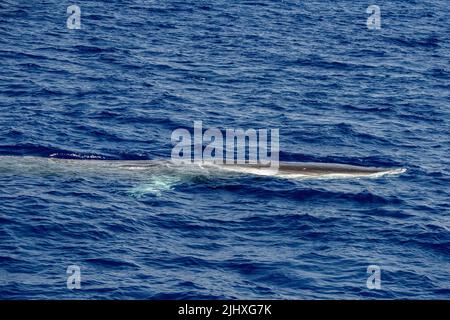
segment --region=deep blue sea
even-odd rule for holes
[[[450,299],[450,40],[449,2],[444,0],[366,1],[187,0],[183,1],[144,0],[102,1],[80,0],[62,1],[0,0],[0,156],[17,156],[16,168],[0,163],[0,299],[434,299]],[[105,174],[100,170],[84,170],[89,159],[141,160],[170,158],[172,147],[171,132],[178,128],[192,128],[194,121],[202,121],[205,128],[279,128],[282,161],[332,162],[365,166],[407,168],[407,173],[371,179],[285,179],[267,176],[239,175],[226,178],[205,174],[179,180],[170,175]],[[27,156],[84,160],[80,169],[44,173],[26,167],[22,160]],[[366,8],[374,3],[381,8],[381,30],[368,30]],[[81,29],[67,29],[67,6],[75,4],[81,8]],[[368,265],[381,267],[381,289],[369,289],[366,285]],[[81,267],[81,289],[67,289],[67,269],[69,265]]]

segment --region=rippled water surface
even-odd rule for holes
[[[386,298],[450,298],[450,183],[449,38],[450,24],[448,2],[440,0],[380,1],[382,29],[368,31],[366,7],[373,2],[341,0],[337,1],[190,1],[35,1],[1,0],[0,5],[0,156],[18,156],[17,162],[0,160],[0,298],[126,299],[261,298],[285,299]],[[175,128],[192,128],[193,121],[202,121],[205,128],[280,128],[281,160],[347,163],[355,165],[408,168],[404,174],[373,179],[297,180],[247,175],[215,175],[208,172],[157,170],[149,173],[94,169],[85,160],[141,160],[170,158],[172,133]],[[22,160],[29,156],[81,159],[83,164],[51,170],[33,169]],[[74,4],[81,6],[81,30],[66,29],[67,7]],[[69,290],[66,286],[68,265],[81,267],[81,290]],[[369,290],[366,286],[368,265],[381,267],[381,290]]]

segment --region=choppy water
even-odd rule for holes
[[[449,125],[449,31],[450,21],[447,1],[377,1],[382,13],[382,30],[368,30],[366,25],[368,1],[152,1],[136,0],[103,2],[89,1],[0,1],[0,155],[133,160],[168,158],[171,151],[171,131],[179,127],[191,128],[194,121],[203,121],[204,127],[237,128],[280,128],[281,160],[290,161],[338,162],[357,165],[408,168],[406,174],[372,179],[316,180],[289,180],[273,177],[196,175],[181,180],[170,174],[105,174],[95,170],[72,170],[42,173],[21,169],[19,160],[15,170],[0,170],[0,298],[122,298],[126,299],[193,298],[450,298]],[[368,264],[381,266],[382,290],[369,290],[366,286]],[[67,5],[80,5],[82,30],[66,29]],[[77,264],[81,270],[81,290],[66,289],[66,267]]]

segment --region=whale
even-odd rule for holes
[[[405,168],[394,168],[368,167],[334,163],[292,162],[278,162],[274,168],[273,164],[249,163],[240,164],[218,163],[209,161],[178,163],[169,159],[139,160],[75,159],[69,159],[50,157],[24,156],[0,156],[0,180],[13,180],[19,177],[33,177],[37,176],[52,179],[56,176],[60,176],[65,181],[81,178],[96,180],[101,179],[111,179],[118,181],[130,183],[130,188],[126,193],[137,198],[149,194],[156,196],[160,196],[172,190],[177,186],[194,181],[207,181],[219,179],[233,179],[245,176],[265,176],[271,178],[296,180],[311,179],[342,179],[377,178],[389,175],[396,175],[406,172]]]
[[[278,162],[275,167],[273,164],[249,163],[232,163],[208,161],[180,163],[167,159],[145,160],[109,160],[87,159],[68,159],[47,157],[25,156],[0,156],[0,173],[9,170],[14,170],[24,172],[62,172],[66,171],[89,172],[114,172],[118,173],[135,172],[148,172],[149,174],[161,172],[187,173],[194,174],[204,172],[210,174],[224,175],[228,172],[255,175],[272,176],[291,179],[310,178],[346,178],[379,177],[386,175],[396,175],[406,172],[404,168],[369,167],[335,163],[301,162]]]

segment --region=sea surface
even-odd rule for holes
[[[17,156],[17,162],[0,160],[0,299],[450,299],[450,40],[449,2],[443,0],[387,1],[278,1],[190,0],[180,1],[136,0],[111,1],[1,0],[0,5],[0,156]],[[325,162],[407,169],[406,173],[374,179],[287,179],[250,175],[218,176],[208,173],[193,173],[185,180],[172,173],[130,174],[88,169],[90,160],[147,160],[171,158],[171,132],[178,128],[192,129],[194,121],[202,121],[204,128],[280,129],[280,160]],[[80,159],[80,168],[50,171],[33,170],[22,160],[28,157]],[[381,7],[381,30],[367,29],[367,6],[374,4]],[[81,8],[81,29],[67,29],[67,6],[75,4]],[[67,270],[72,264],[81,267],[80,289],[67,289]],[[368,289],[368,265],[377,265],[381,271],[381,289]]]

